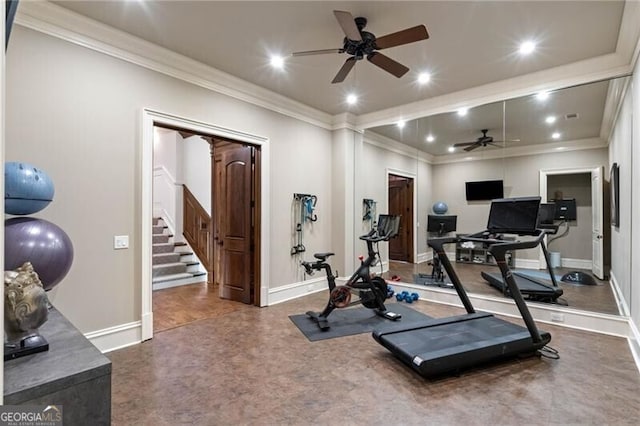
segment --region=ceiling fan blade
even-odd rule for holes
[[[298,56],[317,55],[324,54],[339,53],[343,53],[344,49],[339,48],[337,49],[329,49],[315,50],[307,51],[295,52],[291,53],[291,56]]]
[[[336,75],[332,81],[332,85],[334,83],[338,83],[343,82],[346,77],[356,63],[356,58],[354,57],[349,57],[345,62]]]
[[[480,144],[480,142],[476,141],[472,142],[470,142],[458,143],[454,144],[453,147],[457,147],[468,146],[478,144]]]
[[[359,30],[355,22],[354,18],[350,12],[334,10],[334,14],[337,20],[343,31],[348,39],[355,41],[363,41]]]
[[[426,27],[423,24],[415,27],[410,28],[397,32],[393,33],[377,38],[375,42],[377,49],[384,49],[397,46],[415,42],[418,41],[428,39],[429,37]]]
[[[388,72],[399,78],[401,77],[409,71],[409,68],[382,54],[378,52],[374,52],[366,56],[368,60],[379,67]]]
[[[481,146],[481,144],[477,143],[472,145],[464,149],[464,151],[470,152],[471,151]]]

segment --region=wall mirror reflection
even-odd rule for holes
[[[628,77],[621,77],[474,107],[368,129],[363,160],[376,162],[376,146],[395,146],[397,154],[387,158],[386,176],[365,176],[363,182],[385,179],[387,189],[375,191],[364,183],[363,194],[377,198],[378,212],[403,213],[408,216],[403,228],[404,234],[389,250],[388,278],[405,283],[431,286],[441,291],[451,291],[444,276],[442,280],[425,240],[440,234],[469,234],[486,228],[492,198],[509,197],[540,196],[544,204],[556,202],[546,224],[557,227],[557,233],[547,238],[550,262],[557,287],[550,290],[554,296],[547,298],[531,298],[531,302],[605,314],[619,315],[618,304],[608,277],[611,255],[609,230],[611,225],[608,189],[609,165],[609,141],[620,103],[620,93]],[[500,287],[489,282],[486,275],[499,273],[491,256],[481,247],[451,245],[447,251],[469,293],[497,297],[506,297]],[[525,278],[554,287],[540,248],[513,253],[509,261]]]

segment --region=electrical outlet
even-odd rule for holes
[[[129,236],[127,235],[121,235],[119,236],[114,236],[114,249],[125,249],[129,248]]]

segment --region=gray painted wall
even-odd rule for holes
[[[563,258],[586,260],[592,260],[592,209],[591,176],[590,172],[580,174],[556,175],[547,176],[547,199],[550,200],[554,199],[556,191],[561,191],[565,199],[575,198],[576,202],[576,215],[577,221],[569,221],[569,232],[566,236],[553,241],[549,245],[549,250],[555,252],[560,252]],[[564,227],[560,229],[559,233],[563,232]]]
[[[292,228],[290,213],[293,192],[309,192],[319,195],[318,220],[307,234],[305,244],[309,253],[331,247],[331,132],[306,123],[178,80],[55,38],[17,26],[12,34],[12,45],[7,54],[6,105],[6,158],[10,161],[22,160],[35,164],[47,171],[56,185],[55,201],[38,215],[59,225],[68,233],[75,247],[74,263],[66,279],[49,294],[53,302],[83,333],[140,320],[141,233],[140,214],[141,173],[140,166],[142,109],[147,107],[204,122],[269,138],[271,150],[270,203],[270,242],[271,270],[270,288],[299,280],[300,266],[290,255]],[[113,235],[130,235],[130,249],[113,251]]]
[[[606,165],[608,161],[607,148],[580,151],[564,152],[468,162],[461,162],[437,165],[433,165],[433,199],[445,201],[448,205],[450,214],[458,214],[458,233],[469,233],[481,230],[486,227],[490,204],[490,201],[466,201],[465,182],[496,179],[504,179],[504,197],[539,196],[539,173],[541,169],[549,170],[556,169],[588,167]],[[517,258],[528,259],[538,259],[538,250],[526,250],[518,253]]]
[[[620,227],[611,227],[611,276],[619,285],[626,305],[631,308],[632,312],[640,312],[640,306],[632,306],[632,298],[636,292],[640,292],[640,283],[633,284],[632,269],[633,260],[638,258],[638,252],[632,258],[632,230],[633,226],[632,219],[635,215],[637,224],[638,211],[633,212],[631,203],[632,197],[632,187],[640,185],[640,179],[637,173],[633,174],[633,167],[638,167],[632,154],[632,137],[638,144],[638,135],[633,134],[632,130],[633,122],[633,116],[640,117],[639,100],[629,89],[625,97],[615,126],[610,140],[609,151],[609,164],[618,163],[620,174],[620,183],[619,187],[620,201],[619,205],[620,217]],[[634,84],[638,82],[635,75]],[[637,117],[636,122],[640,121]]]
[[[198,136],[192,136],[182,140],[183,160],[182,168],[183,172],[183,182],[211,217],[211,165],[210,144]]]

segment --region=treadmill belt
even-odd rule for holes
[[[544,296],[553,301],[563,294],[563,290],[558,287],[554,287],[550,284],[546,284],[537,280],[537,279],[525,276],[515,272],[514,271],[513,276],[520,291],[525,297],[532,296]],[[501,273],[493,272],[488,272],[482,271],[481,274],[484,279],[492,286],[504,292],[506,286]]]
[[[467,320],[463,319],[457,322],[433,320],[422,328],[403,331],[397,330],[378,330],[374,332],[374,338],[404,362],[423,375],[430,376],[457,370],[504,357],[533,352],[548,342],[534,343],[528,330],[521,326],[503,320],[488,314],[471,314]],[[542,341],[546,339],[546,333]]]

